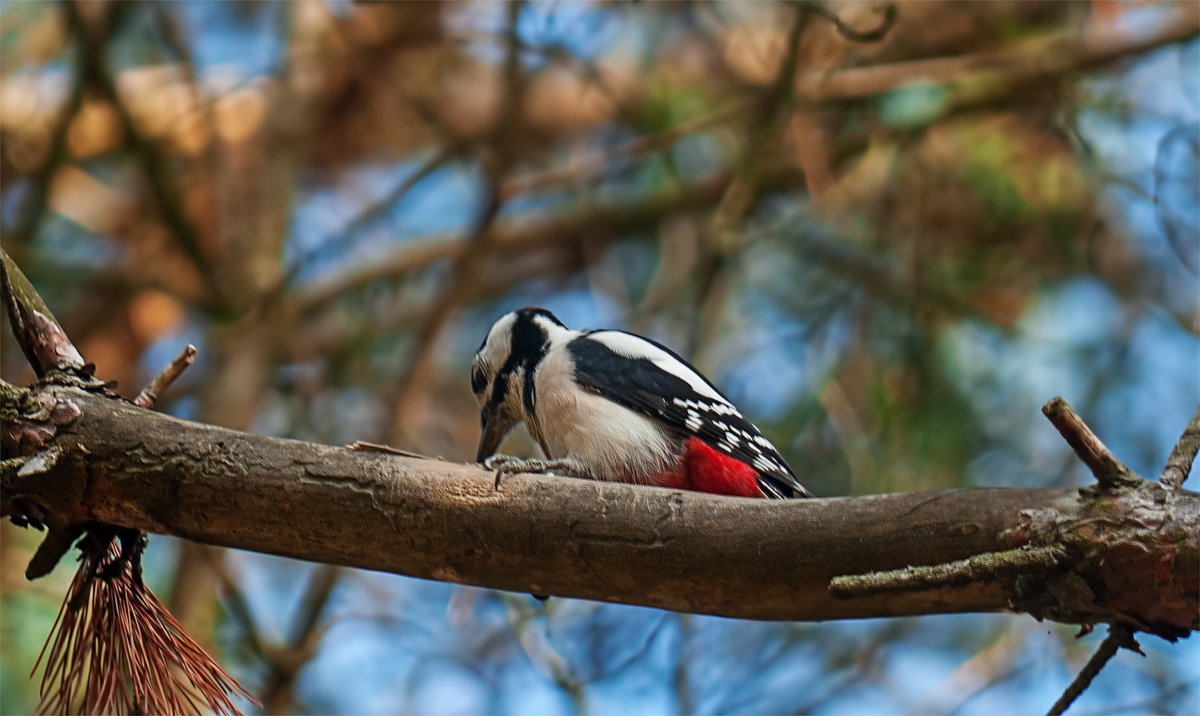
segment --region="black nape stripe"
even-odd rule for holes
[[[553,314],[541,308],[527,308],[516,311],[516,318],[511,328],[510,349],[507,359],[496,376],[492,394],[489,400],[489,405],[495,406],[503,402],[508,388],[509,378],[519,368],[524,368],[525,384],[522,398],[527,410],[532,411],[533,396],[532,381],[534,370],[548,351],[549,338],[545,332],[534,320],[534,316],[542,316],[560,326],[564,326]]]

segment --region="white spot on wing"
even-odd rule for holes
[[[773,472],[783,474],[787,472],[779,463],[765,456],[760,455],[754,459],[753,466],[761,472]]]

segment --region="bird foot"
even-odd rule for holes
[[[489,457],[483,463],[484,467],[495,472],[495,489],[499,492],[502,476],[508,474],[529,473],[581,478],[587,479],[591,477],[585,466],[576,459],[571,457],[552,459],[522,458],[502,454]]]

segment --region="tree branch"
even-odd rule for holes
[[[152,408],[160,396],[194,361],[197,351],[195,346],[189,344],[137,395],[133,401],[136,405],[146,408]]]
[[[809,11],[823,18],[832,24],[840,35],[853,42],[864,43],[870,43],[877,42],[883,39],[893,26],[897,17],[897,8],[895,4],[889,4],[884,7],[880,8],[883,16],[878,26],[868,31],[859,31],[845,23],[837,14],[825,7],[819,2],[806,1],[801,4]]]
[[[929,589],[940,586],[966,584],[1012,574],[1047,572],[1068,561],[1065,551],[1057,547],[1039,547],[1030,549],[1016,549],[972,556],[964,560],[930,566],[912,567],[880,573],[840,576],[831,580],[830,588],[835,595],[845,597]]]
[[[1165,14],[1164,19],[1130,30],[1113,27],[1105,27],[1085,35],[1056,33],[1001,51],[899,62],[828,72],[808,72],[797,77],[797,93],[800,99],[809,103],[855,100],[920,84],[938,84],[946,89],[948,102],[955,105],[974,104],[1008,94],[1043,80],[1085,70],[1173,43],[1189,40],[1200,33],[1200,14],[1194,4],[1183,2]]]
[[[1184,633],[1197,627],[1197,575],[1188,566],[1200,559],[1200,494],[1145,484],[1163,496],[1139,498],[1135,504],[1075,499],[1073,491],[1061,489],[983,489],[792,501],[737,499],[647,487],[530,475],[513,477],[496,493],[489,472],[479,467],[258,436],[177,419],[70,387],[44,386],[39,393],[78,404],[81,414],[51,442],[66,454],[54,469],[29,477],[5,466],[0,484],[6,510],[14,493],[29,496],[70,523],[97,521],[227,546],[310,560],[503,589],[644,605],[681,611],[760,619],[813,620],[1029,608],[1035,615],[1078,622],[1135,621],[1161,633]],[[1090,538],[1097,556],[1080,575],[1068,571],[1074,593],[1024,575],[918,592],[838,599],[826,587],[835,575],[954,561],[1050,538],[1055,529]],[[1147,509],[1159,510],[1145,549],[1104,551],[1109,544],[1121,545],[1115,526],[1135,529],[1152,521]],[[1154,599],[1147,603],[1143,575],[1148,560],[1159,566]],[[1103,599],[1089,588],[1090,580],[1106,591]]]
[[[1097,650],[1063,694],[1048,711],[1048,716],[1060,716],[1090,685],[1092,681],[1121,647],[1143,654],[1130,629],[1122,625],[1117,625],[1110,628],[1110,632],[1101,643]]]
[[[1101,485],[1106,488],[1113,488],[1125,485],[1136,485],[1142,480],[1119,460],[1061,397],[1056,397],[1043,406],[1042,411],[1076,453],[1079,458],[1087,465]]]
[[[70,92],[57,125],[52,131],[46,155],[42,164],[30,178],[30,194],[25,200],[19,212],[15,226],[5,239],[19,245],[27,244],[33,239],[46,212],[51,184],[57,171],[69,159],[68,134],[72,123],[83,105],[85,65],[86,60],[81,52],[77,52],[76,66],[73,73]],[[77,46],[82,49],[84,37],[77,37]]]
[[[527,254],[533,250],[551,245],[576,244],[585,236],[608,235],[618,236],[641,229],[673,213],[702,209],[719,200],[733,179],[732,172],[722,172],[710,178],[682,186],[673,186],[633,202],[610,202],[591,204],[580,210],[551,214],[535,221],[516,220],[492,222],[477,241],[487,246],[490,255],[505,257]],[[315,314],[337,299],[377,281],[396,281],[439,260],[459,261],[471,245],[462,239],[461,232],[447,234],[416,239],[397,245],[388,253],[372,258],[371,263],[354,267],[330,278],[299,289],[292,295],[292,306],[297,315],[307,316]],[[778,190],[802,184],[803,176],[793,167],[773,164],[762,169],[756,178],[758,190]],[[862,144],[856,143],[852,149],[861,148]]]
[[[1200,449],[1200,409],[1198,409],[1189,422],[1169,456],[1160,479],[1161,483],[1171,488],[1180,488],[1190,474],[1197,453]]]
[[[79,352],[70,340],[44,302],[20,269],[7,253],[0,249],[0,294],[15,337],[29,363],[38,376],[42,377],[52,372],[68,373],[90,380],[90,370]]]

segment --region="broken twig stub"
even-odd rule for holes
[[[133,400],[134,404],[144,408],[151,408],[157,401],[159,397],[194,361],[198,351],[194,345],[188,344]]]
[[[1117,458],[1090,428],[1061,397],[1056,397],[1043,406],[1042,411],[1083,462],[1087,465],[1100,484],[1105,487],[1133,486],[1142,480]]]

